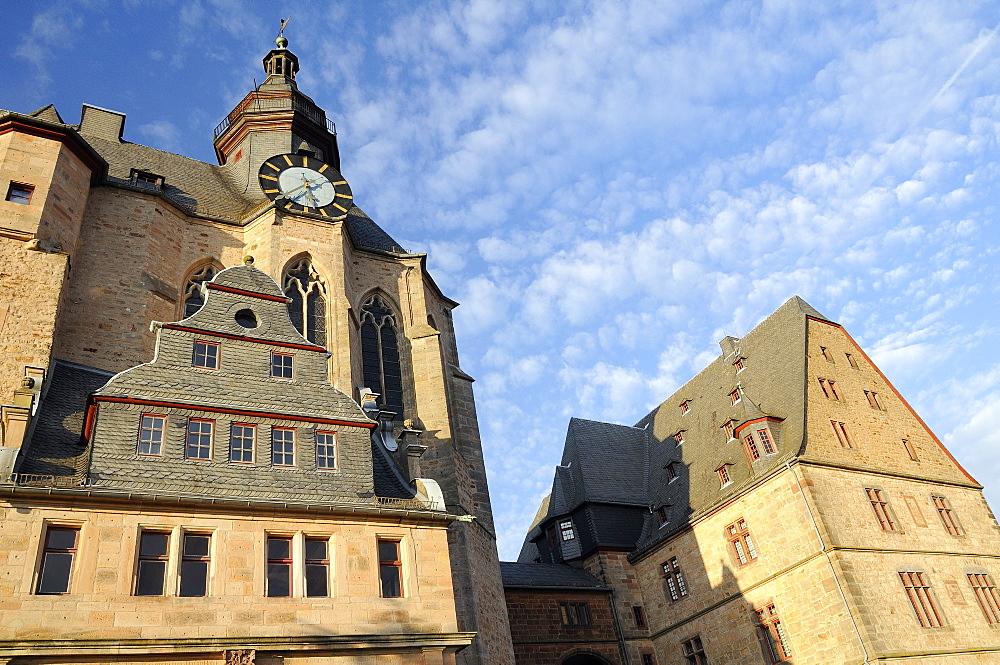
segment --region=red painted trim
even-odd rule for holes
[[[748,426],[765,421],[778,423],[782,422],[782,419],[770,416],[767,416],[751,420],[750,420],[738,426],[734,431],[737,439],[741,431]]]
[[[87,406],[84,426],[83,437],[86,441],[90,441],[96,419],[96,411],[97,407],[95,401],[90,401]]]
[[[376,427],[376,423],[370,423],[293,415],[274,412],[254,411],[197,405],[188,403],[141,399],[126,397],[102,396],[94,396],[94,403],[103,402],[129,404],[167,408],[178,408],[231,415],[269,418],[323,424],[358,427],[372,429]]]
[[[212,331],[168,323],[164,323],[161,328],[172,330],[194,333],[201,335],[212,336],[243,341],[253,342],[282,347],[302,350],[324,352],[328,351],[323,347],[312,345],[291,343],[252,337],[243,335],[236,335]]]
[[[73,154],[81,160],[92,172],[91,180],[94,185],[98,176],[103,174],[106,167],[78,143],[83,140],[70,132],[37,126],[13,119],[9,119],[0,125],[0,135],[15,131],[26,134],[58,141],[67,146]]]
[[[225,292],[277,302],[288,303],[290,299],[283,296],[278,296],[257,292],[216,284],[209,281],[206,285],[208,289],[217,290]]]
[[[839,328],[847,338],[850,343],[860,352],[862,356],[871,366],[903,405],[924,429],[945,454],[968,479],[977,485],[981,485],[964,468],[954,457],[922,419],[913,409],[905,399],[860,346],[845,328],[839,324],[831,322],[808,315],[807,319],[830,325]]]

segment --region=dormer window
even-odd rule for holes
[[[676,466],[677,462],[669,462],[662,468],[664,468],[668,483],[672,482],[678,478],[678,472]]]
[[[716,471],[720,481],[720,488],[723,488],[732,483],[727,464],[723,464],[723,465],[717,468]]]
[[[739,388],[735,388],[730,394],[730,397],[733,405],[737,404],[740,400],[741,397]]]
[[[730,420],[723,425],[723,429],[727,438],[727,440],[731,440],[735,438],[735,432],[734,421]]]
[[[216,370],[219,368],[220,347],[219,343],[196,340],[194,344],[193,357],[193,366],[201,368]]]
[[[679,430],[673,435],[677,446],[683,445],[684,440],[684,434],[685,430]]]
[[[687,414],[690,410],[690,400],[685,400],[680,403],[679,407],[682,414]]]
[[[745,369],[745,365],[744,358],[738,357],[733,364],[734,368],[736,369],[737,373]]]
[[[130,176],[130,184],[137,187],[154,191],[160,191],[164,182],[164,177],[150,172],[136,169],[132,169]]]
[[[572,520],[566,520],[559,523],[559,529],[562,541],[570,541],[576,538]]]
[[[663,526],[668,523],[667,508],[666,506],[661,506],[655,510],[659,526]]]

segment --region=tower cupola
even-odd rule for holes
[[[269,77],[274,76],[280,76],[294,83],[295,75],[299,69],[298,59],[292,52],[287,49],[288,40],[281,34],[279,37],[275,39],[276,48],[272,50],[264,57],[263,62],[265,72]]]

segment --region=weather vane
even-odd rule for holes
[[[286,48],[288,43],[288,39],[284,37],[283,33],[291,17],[283,19],[280,20],[280,24],[279,33],[275,40],[275,44],[280,48]]]

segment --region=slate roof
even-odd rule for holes
[[[571,418],[569,425],[561,464],[557,471],[551,502],[557,510],[571,510],[584,501],[598,501],[646,505],[647,501],[642,471],[646,463],[646,437],[643,429],[577,418]]]
[[[549,564],[506,562],[500,562],[501,574],[504,588],[559,589],[609,591],[612,590],[587,571],[564,564]]]

